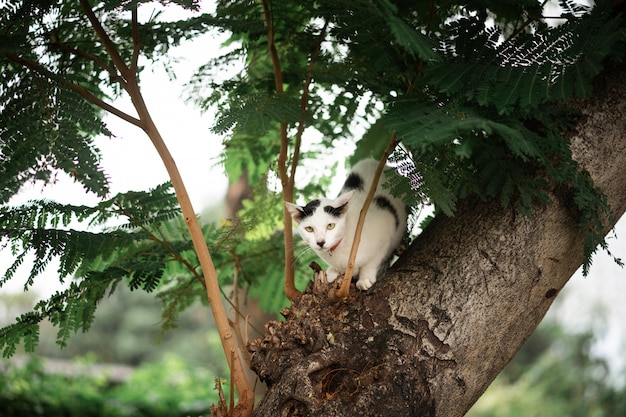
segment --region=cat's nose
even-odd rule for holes
[[[320,248],[322,248],[324,246],[325,242],[323,239],[322,241],[318,241],[317,243]]]

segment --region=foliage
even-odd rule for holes
[[[217,389],[212,389],[218,384],[224,385],[223,390],[229,391],[225,380],[215,380],[215,375],[200,367],[192,367],[181,358],[173,355],[166,355],[162,361],[144,365],[135,370],[125,384],[114,388],[109,395],[121,403],[131,405],[134,409],[133,415],[144,415],[149,416],[156,415],[171,416],[208,415],[209,406],[218,402]],[[220,348],[216,346],[216,352]]]
[[[588,9],[570,0],[561,1],[563,25],[548,26],[537,1],[501,2],[482,0],[436,5],[431,1],[361,0],[344,3],[333,1],[219,1],[215,12],[175,22],[161,22],[157,15],[139,24],[137,36],[144,61],[167,60],[170,47],[214,29],[230,33],[229,51],[200,68],[188,85],[193,101],[219,115],[212,130],[224,138],[223,165],[233,180],[246,173],[257,191],[238,218],[203,227],[224,289],[237,282],[263,301],[263,307],[276,312],[284,301],[282,285],[281,199],[275,189],[282,167],[276,156],[287,147],[292,174],[301,159],[316,160],[312,186],[298,186],[296,198],[305,199],[320,195],[330,181],[323,170],[336,164],[338,157],[328,158],[340,138],[353,143],[359,156],[379,156],[394,131],[402,143],[393,158],[405,180],[393,183],[394,192],[405,195],[412,205],[428,202],[447,215],[453,214],[458,200],[470,195],[497,200],[530,216],[536,203],[549,203],[548,192],[558,187],[560,196],[572,196],[585,238],[586,272],[596,247],[603,244],[601,219],[612,216],[605,198],[571,157],[565,133],[578,118],[564,103],[590,94],[593,80],[606,64],[623,58],[625,34],[623,17],[612,15],[607,1]],[[54,257],[60,259],[59,279],[74,278],[67,289],[42,302],[0,332],[0,347],[8,357],[22,340],[29,351],[37,345],[39,324],[45,317],[59,327],[57,342],[63,346],[72,332],[88,329],[98,302],[121,283],[134,290],[155,291],[164,303],[163,327],[174,325],[177,314],[197,300],[205,284],[169,184],[108,198],[108,183],[92,138],[97,134],[111,135],[100,119],[104,101],[120,95],[127,81],[112,70],[111,58],[78,3],[23,0],[4,5],[0,18],[0,80],[0,203],[1,249],[10,250],[17,258],[0,283],[12,279],[30,251],[36,256],[25,287],[29,287]],[[103,199],[97,206],[72,206],[37,200],[16,208],[6,203],[25,184],[38,180],[49,184],[61,170]],[[125,62],[133,62],[132,8],[145,2],[109,1],[92,6]],[[216,76],[219,70],[244,62],[243,71],[226,80]],[[305,259],[297,259],[297,275],[303,282],[310,276]],[[195,9],[195,1],[165,2]]]
[[[596,339],[592,333],[570,334],[553,324],[545,323],[539,327],[512,361],[485,393],[467,415],[471,417],[481,417],[496,416],[504,417],[525,416],[550,416],[565,415],[574,417],[579,416],[618,416],[626,413],[625,387],[613,386],[608,377],[609,364],[607,359],[593,357],[590,349]]]
[[[52,257],[60,257],[58,273],[61,280],[72,274],[79,281],[72,281],[68,288],[37,304],[32,312],[22,314],[15,323],[1,330],[0,346],[5,356],[12,356],[21,338],[27,351],[32,352],[37,344],[40,322],[48,318],[58,329],[57,344],[64,347],[72,332],[87,331],[93,320],[97,304],[122,281],[132,290],[157,291],[164,305],[162,324],[164,329],[176,324],[177,314],[196,301],[204,291],[202,278],[197,271],[198,262],[179,214],[178,206],[169,184],[164,184],[146,192],[130,192],[117,195],[94,206],[65,206],[47,201],[32,202],[20,207],[7,207],[0,210],[3,237],[12,239],[12,248],[17,258],[6,274],[13,274],[30,250],[36,252],[36,261],[31,270],[28,286]],[[276,238],[273,228],[263,231],[254,219],[263,214],[267,221],[270,205],[276,211],[274,218],[278,218],[275,197],[271,195],[265,202],[259,201],[249,211],[250,224],[226,224],[219,227],[209,223],[204,230],[207,241],[212,242],[211,248],[215,255],[214,260],[220,272],[220,282],[225,286],[232,285],[236,268],[242,277],[240,284],[257,284],[260,276],[276,291],[263,295],[262,307],[268,311],[277,311],[286,303],[281,287],[282,273],[280,266],[281,240]],[[118,224],[99,232],[82,232],[67,228],[75,218],[94,226],[114,222]],[[248,229],[252,238],[240,234]],[[50,235],[57,237],[51,243]]]
[[[207,373],[224,377],[228,376],[226,363],[220,353],[219,339],[203,304],[197,301],[180,314],[175,322],[177,327],[162,333],[161,324],[158,320],[163,307],[161,301],[151,293],[132,291],[127,287],[120,285],[115,292],[101,301],[95,313],[95,318],[87,333],[80,333],[73,335],[64,348],[60,350],[56,342],[56,329],[46,320],[40,322],[40,339],[34,354],[42,357],[69,359],[81,356],[88,352],[99,362],[124,364],[130,366],[135,366],[148,362],[160,361],[168,352],[185,358],[186,363],[196,366],[201,366]],[[16,294],[0,294],[0,303],[3,307],[4,314],[0,318],[0,326],[4,326],[12,322],[14,317],[31,310],[36,301],[36,295],[29,292]],[[208,348],[211,353],[207,356],[207,349],[198,349],[198,344],[206,344],[209,340]],[[15,356],[24,355],[24,350],[19,346]],[[257,320],[252,320],[256,329],[260,328],[262,324]]]
[[[78,375],[71,377],[55,374],[46,373],[42,362],[33,358],[23,367],[9,365],[0,384],[0,413],[4,416],[19,417],[24,416],[48,416],[52,415],[98,417],[142,417],[209,415],[210,404],[218,401],[217,390],[206,390],[215,385],[214,377],[200,368],[192,368],[178,357],[170,355],[162,361],[144,365],[134,370],[128,380],[116,386],[109,385],[106,375]],[[83,368],[88,369],[88,364],[84,364]]]
[[[0,222],[2,226],[2,241],[10,243],[16,261],[5,274],[5,279],[10,279],[30,251],[35,253],[35,261],[25,287],[29,286],[52,258],[59,258],[60,264],[57,272],[61,281],[72,274],[81,280],[70,282],[68,289],[58,292],[47,300],[40,301],[31,312],[23,314],[15,323],[2,330],[0,345],[5,356],[13,355],[20,336],[24,338],[26,351],[32,351],[37,343],[38,327],[41,320],[48,319],[59,328],[57,343],[63,347],[72,333],[79,330],[86,331],[92,322],[97,303],[124,278],[128,278],[128,284],[133,290],[141,287],[147,291],[155,290],[168,260],[169,246],[160,244],[160,257],[150,250],[159,247],[160,239],[164,239],[161,229],[155,228],[160,237],[152,235],[150,228],[153,224],[163,225],[164,221],[179,213],[168,184],[146,192],[120,194],[93,207],[61,205],[47,201],[36,201],[17,207],[4,206],[0,211]],[[110,221],[125,218],[126,222],[115,228],[98,232],[79,231],[69,228],[72,221],[77,220],[92,226],[101,226]],[[186,241],[176,246],[188,245]]]
[[[562,135],[576,121],[576,114],[561,103],[565,100],[590,94],[593,79],[609,59],[622,59],[625,32],[622,18],[612,16],[607,1],[590,8],[571,1],[561,1],[564,23],[550,27],[542,17],[541,6],[536,1],[516,2],[515,10],[490,1],[471,1],[460,6],[450,3],[432,8],[430,2],[380,2],[352,2],[347,6],[325,1],[295,6],[288,2],[272,3],[271,13],[287,91],[277,96],[272,87],[275,76],[267,52],[267,33],[254,12],[260,6],[243,2],[222,2],[218,7],[219,25],[233,32],[233,42],[241,42],[241,49],[214,60],[213,66],[246,57],[247,64],[241,75],[221,83],[211,82],[201,70],[193,85],[211,85],[213,93],[198,101],[205,106],[216,105],[221,116],[216,128],[217,133],[231,132],[224,156],[231,173],[239,175],[248,167],[270,166],[279,143],[263,164],[267,153],[254,151],[270,136],[279,137],[270,121],[287,123],[292,129],[304,123],[323,133],[330,147],[336,137],[350,135],[353,120],[365,113],[376,136],[366,133],[357,145],[357,153],[366,157],[375,149],[382,150],[392,130],[401,138],[404,174],[412,180],[394,188],[412,203],[427,200],[449,216],[454,213],[457,200],[471,194],[499,200],[504,206],[514,205],[524,214],[532,217],[532,203],[548,203],[547,191],[556,185],[570,189],[580,214],[580,226],[585,232],[586,274],[598,243],[604,246],[599,219],[612,216],[603,194],[570,157],[568,140]],[[297,98],[306,92],[308,101],[299,120],[295,111]],[[239,136],[257,133],[263,139],[242,143],[249,153],[242,152]],[[313,92],[302,90],[307,70],[315,81]],[[325,39],[320,54],[306,54],[323,35]],[[289,144],[297,149],[294,135]],[[254,174],[253,181],[265,178]]]

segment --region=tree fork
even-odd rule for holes
[[[367,292],[351,291],[347,303],[330,304],[325,298],[324,283],[316,279],[301,299],[283,312],[286,323],[271,322],[266,325],[266,338],[251,343],[252,367],[268,385],[268,391],[253,415],[359,416],[402,415],[459,417],[464,415],[532,333],[562,288],[583,261],[583,234],[578,226],[573,202],[553,193],[551,205],[534,205],[532,220],[498,203],[466,199],[461,201],[454,217],[437,216],[383,279]],[[594,182],[607,196],[616,221],[626,210],[626,178],[623,174],[626,162],[626,64],[606,71],[597,78],[594,93],[589,98],[569,101],[584,114],[570,136],[574,159],[589,172]],[[614,226],[607,223],[605,233]]]

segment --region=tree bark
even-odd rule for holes
[[[353,286],[346,302],[330,304],[327,300],[328,285],[317,278],[304,296],[283,312],[287,321],[266,323],[266,336],[250,345],[254,371],[268,384],[268,391],[255,409],[254,416],[418,416],[455,417],[464,415],[532,333],[562,288],[583,261],[583,235],[576,223],[575,209],[569,197],[554,193],[551,205],[534,207],[532,219],[520,215],[512,208],[503,208],[497,203],[468,199],[461,202],[454,217],[437,216],[383,279],[367,292],[357,292]],[[626,209],[626,65],[600,75],[592,97],[570,103],[581,111],[583,116],[570,136],[573,155],[608,197],[616,220]],[[607,223],[607,233],[613,225]]]

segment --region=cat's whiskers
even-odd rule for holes
[[[294,255],[294,262],[298,261],[310,252],[314,252],[312,248],[299,239],[294,239],[291,244],[292,252]]]
[[[303,248],[296,253],[294,250],[294,252],[295,256],[294,257],[295,262],[299,261],[302,258],[306,255],[312,252],[314,252],[313,249],[308,246],[304,246]],[[295,249],[296,244],[295,246],[294,244],[294,249]]]

